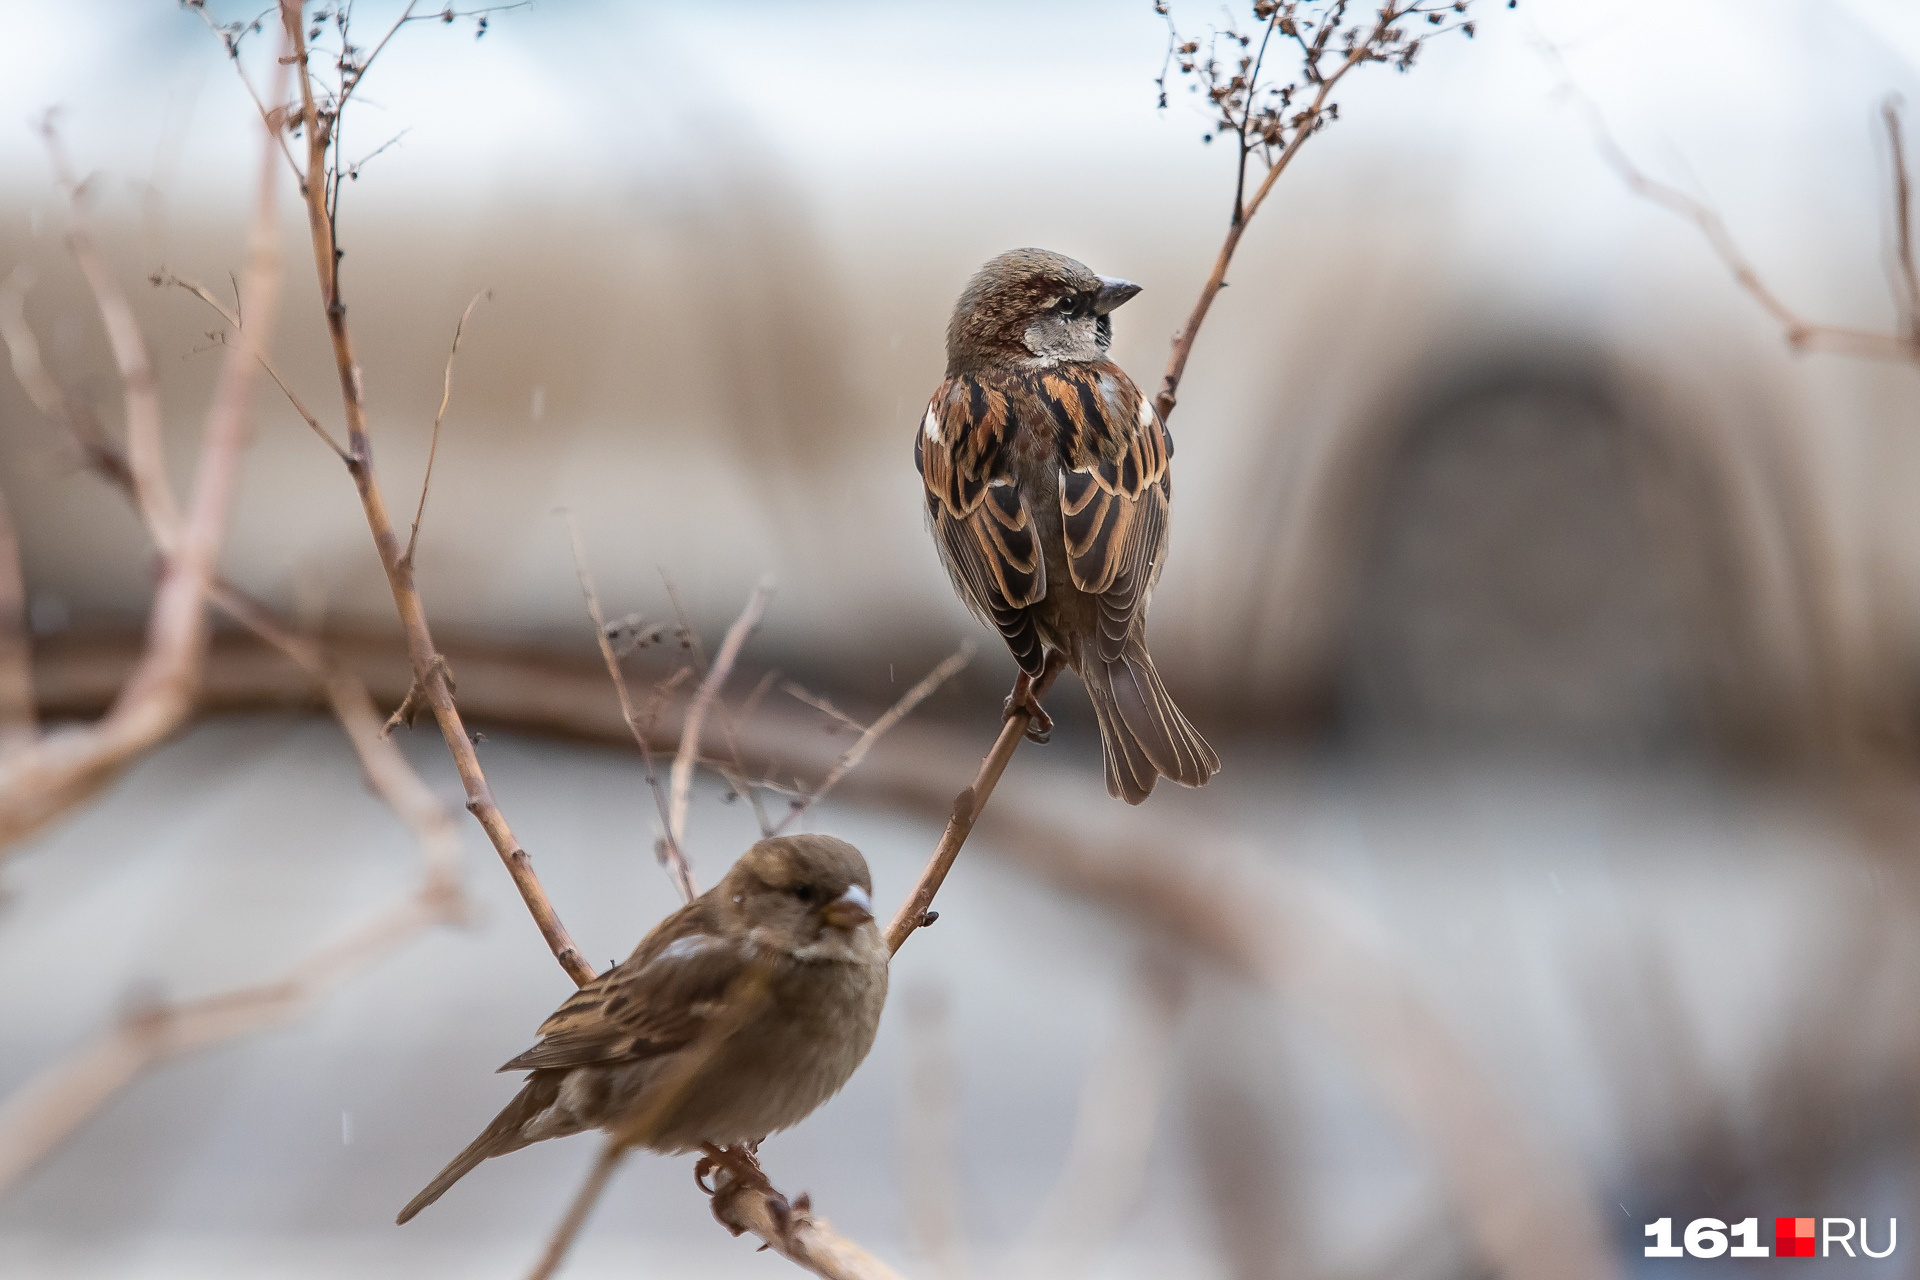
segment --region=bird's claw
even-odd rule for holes
[[[1010,719],[1023,712],[1029,717],[1029,723],[1024,735],[1028,741],[1043,745],[1049,741],[1053,723],[1051,716],[1043,709],[1030,688],[1016,688],[1014,693],[1010,694],[1003,705],[1003,719]]]

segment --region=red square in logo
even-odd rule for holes
[[[1812,1218],[1776,1218],[1775,1257],[1816,1257],[1816,1220]]]

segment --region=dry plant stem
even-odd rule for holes
[[[678,1104],[711,1057],[727,1038],[759,1012],[773,980],[772,962],[755,961],[730,983],[720,1006],[728,1013],[709,1022],[695,1042],[673,1062],[673,1074],[661,1082],[647,1108],[627,1118],[619,1130],[610,1130],[602,1154],[530,1275],[528,1280],[544,1280],[559,1266],[620,1158],[620,1154],[655,1127]]]
[[[1452,1029],[1427,1006],[1398,963],[1338,910],[1334,892],[1188,830],[1107,839],[1069,824],[1028,797],[998,810],[990,834],[999,853],[1087,900],[1109,906],[1191,949],[1194,954],[1261,984],[1328,1026],[1431,1158],[1490,1272],[1514,1280],[1617,1280],[1620,1274],[1588,1191],[1539,1144]]]
[[[27,624],[25,588],[21,570],[18,538],[4,494],[0,494],[0,758],[31,745],[39,736]]]
[[[699,891],[689,863],[671,828],[668,803],[660,781],[646,727],[634,705],[619,659],[613,648],[588,564],[583,538],[571,512],[565,512],[576,571],[594,627],[598,647],[615,688],[623,719],[641,753],[645,778],[661,816],[663,827],[661,846],[669,872],[684,901],[691,901]]]
[[[677,846],[683,843],[692,782],[707,712],[731,670],[747,638],[760,621],[773,590],[771,578],[765,578],[757,585],[741,612],[726,634],[721,647],[690,701],[685,718],[680,748],[676,753],[670,777],[669,839]]]
[[[1234,206],[1229,227],[1208,278],[1186,322],[1174,334],[1170,358],[1153,405],[1164,423],[1177,403],[1177,392],[1197,335],[1219,293],[1226,287],[1226,277],[1233,255],[1251,219],[1263,205],[1279,176],[1283,173],[1306,140],[1314,135],[1335,85],[1351,70],[1365,60],[1368,47],[1406,13],[1406,5],[1384,7],[1369,37],[1356,43],[1354,48],[1331,74],[1323,78],[1304,116],[1312,122],[1299,127],[1282,152],[1272,163],[1250,199],[1244,198],[1246,167],[1250,154],[1243,146],[1239,159]]]
[[[346,320],[346,308],[340,294],[332,217],[326,198],[328,128],[320,119],[310,79],[301,6],[297,0],[281,0],[281,19],[291,46],[307,148],[307,166],[301,183],[325,316],[341,387],[347,426],[347,461],[406,636],[415,683],[408,702],[423,702],[432,710],[460,776],[470,810],[486,832],[556,960],[579,985],[596,974],[566,930],[533,869],[531,858],[518,842],[495,801],[454,700],[447,664],[437,651],[405,551],[398,538],[376,477],[365,408],[363,380]]]
[[[295,410],[319,438],[344,462],[348,458],[345,451],[292,390],[264,351],[257,351],[256,355],[262,367]],[[151,283],[158,287],[175,286],[195,296],[218,314],[236,332],[241,327],[240,318],[228,309],[207,289],[196,282],[162,271],[149,278]]]
[[[124,294],[94,242],[87,213],[87,192],[70,170],[49,115],[39,127],[70,209],[67,242],[93,293],[122,384],[126,422],[127,456],[143,520],[155,533],[163,551],[169,551],[180,534],[181,515],[166,473],[162,436],[162,419],[157,386],[143,334]]]
[[[909,990],[894,997],[895,1004],[906,998],[907,1094],[897,1125],[902,1137],[902,1164],[908,1213],[918,1248],[944,1280],[964,1280],[971,1272],[959,1223],[964,1195],[959,1146],[960,1110],[960,1075],[954,1045],[950,1002],[944,987]]]
[[[1094,1061],[1084,1085],[1067,1157],[1031,1222],[1017,1255],[1024,1261],[1014,1271],[1053,1279],[1086,1272],[1127,1222],[1138,1204],[1172,1066],[1176,1036],[1186,1003],[1187,979],[1179,964],[1164,955],[1147,954],[1137,961],[1127,1005],[1111,1045]]]
[[[0,762],[0,847],[17,842],[105,785],[140,755],[178,728],[194,705],[207,641],[206,597],[232,505],[240,458],[249,435],[255,352],[265,346],[273,326],[280,278],[273,202],[278,170],[270,134],[256,187],[242,292],[247,312],[259,318],[253,331],[244,332],[222,362],[199,458],[191,507],[184,517],[156,506],[152,493],[142,493],[143,512],[154,520],[174,522],[148,623],[146,649],[104,718],[90,725],[49,735]],[[129,450],[160,458],[158,411],[149,372],[146,383],[129,382]],[[111,279],[89,275],[105,315],[117,313]],[[276,67],[276,91],[284,91],[285,69]],[[124,357],[119,334],[115,339],[117,357]],[[147,480],[165,481],[164,469]]]
[[[1798,352],[1823,352],[1869,359],[1920,363],[1920,322],[1912,313],[1916,295],[1908,185],[1898,114],[1891,104],[1882,108],[1894,155],[1895,175],[1894,207],[1898,222],[1897,276],[1893,288],[1905,333],[1892,335],[1807,321],[1777,296],[1746,257],[1717,210],[1677,188],[1653,178],[1635,165],[1613,136],[1597,106],[1574,86],[1555,50],[1543,46],[1542,53],[1563,75],[1563,90],[1585,114],[1597,149],[1632,192],[1692,222],[1739,286],[1780,326],[1790,348]]]
[[[224,581],[216,581],[210,597],[219,608],[296,663],[323,688],[332,711],[346,733],[371,787],[417,838],[428,872],[425,890],[447,897],[450,915],[464,913],[464,900],[458,887],[460,841],[453,815],[412,767],[390,736],[384,733],[384,718],[363,682],[318,643],[293,631],[283,619]]]
[[[549,1280],[558,1270],[572,1244],[626,1153],[627,1148],[609,1140],[603,1146],[599,1157],[533,1269],[529,1273],[528,1280]]]
[[[373,788],[417,838],[427,870],[420,888],[344,942],[315,954],[282,981],[138,1012],[79,1053],[45,1071],[0,1108],[0,1191],[40,1160],[143,1071],[176,1054],[219,1040],[237,1037],[295,1015],[310,1000],[434,924],[465,918],[468,904],[458,882],[459,840],[453,818],[382,730],[383,718],[366,687],[318,644],[296,634],[266,608],[218,578],[209,589],[210,601],[300,665],[323,689]],[[107,441],[92,450],[97,469],[139,509],[130,467]],[[56,385],[55,402],[65,402]]]
[[[924,925],[931,905],[980,814],[1031,723],[1031,713],[1018,708],[1008,716],[992,749],[982,762],[972,784],[956,797],[939,843],[910,894],[886,929],[886,937],[890,953],[895,955],[914,930]],[[1058,672],[1056,668],[1036,683],[1032,691],[1035,702],[1044,696]]]
[[[336,943],[309,956],[277,980],[176,1004],[167,1004],[132,1012],[86,1047],[42,1070],[0,1105],[0,1194],[141,1073],[169,1059],[285,1021],[362,969],[430,927],[448,919],[455,899],[429,883]]]
[[[1893,213],[1896,231],[1896,248],[1895,261],[1900,274],[1894,281],[1894,292],[1904,331],[1920,353],[1920,272],[1916,271],[1911,201],[1911,185],[1905,157],[1903,130],[1897,99],[1891,97],[1882,103],[1882,120],[1887,133],[1893,172]]]
[[[223,579],[215,577],[207,593],[210,602],[299,665],[325,692],[328,702],[355,750],[372,787],[419,839],[432,881],[450,886],[457,874],[459,839],[452,817],[382,730],[383,720],[367,687],[320,644],[298,634],[288,623]],[[68,429],[93,468],[141,511],[133,471],[126,457],[82,415],[40,362],[37,343],[25,321],[16,276],[0,298],[0,329],[13,353],[15,370],[38,407]],[[238,328],[238,321],[196,284],[168,278],[204,299]],[[170,506],[176,501],[163,476],[160,491]],[[0,520],[9,539],[12,527],[4,521],[4,500],[0,497]],[[160,534],[149,527],[157,545]]]
[[[861,730],[858,738],[836,762],[819,785],[774,828],[771,834],[779,834],[804,810],[825,797],[844,776],[861,763],[877,740],[895,726],[921,702],[968,664],[974,652],[974,645],[969,641],[938,665],[871,724]]]
[[[436,412],[431,432],[429,453],[423,478],[420,495],[403,559],[408,566],[413,566],[419,532],[430,487],[442,422],[451,397],[453,364],[464,332],[464,328],[478,302],[491,297],[491,290],[482,290],[474,295],[458,320],[443,374],[443,397]]]

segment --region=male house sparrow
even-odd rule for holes
[[[549,1138],[601,1127],[622,1140],[665,1154],[754,1142],[804,1119],[843,1086],[872,1047],[886,995],[889,952],[872,914],[869,869],[856,847],[828,835],[804,834],[763,839],[748,850],[717,885],[658,923],[628,958],[575,992],[540,1028],[540,1042],[499,1069],[532,1071],[518,1095],[396,1218],[404,1224],[482,1161]]]
[[[936,543],[961,599],[1003,635],[1021,669],[1007,707],[1032,713],[1030,735],[1043,742],[1052,725],[1033,691],[1062,662],[1079,674],[1091,698],[1100,730],[1109,794],[1140,804],[1163,775],[1191,788],[1203,785],[1219,768],[1218,757],[1173,704],[1144,645],[1144,616],[1167,546],[1172,442],[1152,405],[1125,373],[1106,358],[1113,310],[1139,292],[1137,284],[1102,276],[1058,253],[1023,247],[987,262],[966,285],[948,326],[946,378],[934,394],[915,437],[915,451]]]

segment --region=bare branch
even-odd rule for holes
[[[1298,2],[1258,0],[1252,11],[1262,26],[1258,51],[1244,55],[1253,37],[1232,29],[1214,34],[1230,51],[1224,62],[1209,52],[1202,62],[1198,41],[1181,42],[1173,27],[1166,0],[1158,0],[1156,10],[1168,18],[1170,39],[1168,62],[1186,76],[1197,76],[1216,114],[1213,130],[1234,135],[1237,147],[1234,196],[1228,228],[1212,269],[1186,322],[1174,333],[1169,360],[1153,404],[1163,421],[1170,417],[1194,342],[1218,294],[1226,287],[1227,272],[1244,231],[1305,142],[1338,116],[1333,90],[1350,71],[1367,62],[1386,63],[1407,71],[1426,40],[1458,30],[1471,37],[1475,25],[1468,21],[1445,22],[1446,14],[1465,13],[1466,1],[1428,8],[1407,0],[1387,0],[1370,24],[1346,22],[1347,0],[1334,0],[1313,10]],[[1302,53],[1299,79],[1283,85],[1262,81],[1269,39],[1277,33],[1290,37]],[[1249,161],[1257,156],[1267,168],[1251,199],[1246,196]],[[1404,21],[1422,16],[1435,24],[1409,36]],[[1314,93],[1307,107],[1295,110],[1294,96],[1310,86]],[[1166,66],[1158,79],[1161,107],[1167,106]],[[1327,56],[1339,56],[1338,65],[1329,72],[1320,65]]]
[[[182,518],[166,472],[158,390],[146,344],[132,309],[92,238],[87,192],[71,171],[55,128],[53,113],[45,115],[38,126],[59,183],[67,198],[69,249],[91,288],[117,365],[123,389],[128,460],[144,522],[152,529],[163,551],[170,551],[180,536]]]
[[[1920,355],[1920,274],[1916,273],[1911,202],[1911,186],[1906,162],[1899,98],[1890,95],[1882,104],[1882,118],[1887,134],[1893,171],[1892,210],[1896,234],[1896,261],[1899,273],[1892,284],[1901,320],[1901,326],[1915,345],[1916,353]]]
[[[783,686],[784,691],[797,700],[821,712],[837,723],[840,727],[857,735],[863,733],[866,727],[839,709],[823,696],[814,694],[794,681],[786,681]]]
[[[707,1022],[696,1039],[666,1061],[662,1077],[649,1086],[647,1105],[621,1118],[617,1127],[609,1127],[605,1148],[529,1279],[548,1277],[558,1267],[625,1149],[637,1143],[678,1106],[717,1050],[736,1032],[763,1011],[773,983],[773,960],[757,956],[729,983],[718,1004],[719,1013]],[[696,1165],[696,1180],[715,1159],[753,1165],[753,1157],[744,1151],[731,1156],[709,1147],[709,1158]]]
[[[575,568],[595,630],[598,646],[616,691],[623,718],[641,752],[645,778],[656,805],[663,828],[658,849],[660,860],[666,865],[684,901],[691,901],[699,891],[689,863],[671,827],[668,801],[661,782],[649,738],[650,723],[643,720],[635,708],[596,593],[579,527],[570,511],[563,511],[570,535]],[[657,690],[649,709],[656,709],[663,695]],[[672,680],[675,685],[688,672],[684,667]]]
[[[165,1004],[134,1012],[78,1052],[47,1066],[0,1105],[0,1192],[6,1189],[140,1074],[167,1060],[289,1020],[364,968],[432,926],[457,916],[458,902],[430,882],[335,943],[312,954],[276,980],[176,1004]]]
[[[1016,708],[1009,714],[992,749],[983,760],[972,784],[955,798],[940,841],[915,886],[887,928],[886,935],[890,952],[895,954],[915,929],[931,924],[938,914],[931,911],[932,903],[998,781],[1023,738],[1032,718],[1025,708]],[[1053,667],[1033,688],[1035,702],[1044,695],[1059,670]]]
[[[1132,836],[1094,830],[1061,815],[1051,798],[1032,793],[999,807],[989,833],[995,852],[1086,900],[1103,905],[1192,950],[1194,955],[1267,987],[1328,1027],[1433,1161],[1491,1273],[1523,1280],[1617,1280],[1620,1274],[1588,1188],[1539,1141],[1449,1026],[1432,1010],[1396,962],[1347,921],[1335,890],[1186,825],[1174,829],[1135,818]],[[913,765],[890,752],[889,766],[903,771]]]
[[[39,736],[32,671],[32,655],[27,626],[27,605],[18,538],[4,494],[0,492],[0,759],[32,745]]]
[[[974,651],[974,644],[969,640],[904,694],[891,708],[863,730],[858,738],[843,754],[819,785],[791,809],[788,815],[775,829],[775,834],[784,829],[800,813],[826,796],[843,777],[863,761],[875,742],[970,661]]]
[[[610,1140],[604,1143],[595,1163],[534,1267],[528,1274],[528,1280],[549,1280],[558,1270],[571,1246],[628,1150],[625,1146]]]
[[[332,709],[355,750],[371,787],[418,839],[428,870],[428,890],[458,898],[460,839],[452,814],[413,768],[395,743],[383,731],[383,719],[366,685],[321,644],[298,634],[267,608],[224,581],[215,582],[210,597],[220,609],[295,662],[323,688]],[[464,910],[455,903],[448,911]]]
[[[1654,179],[1634,164],[1613,136],[1596,104],[1573,84],[1556,49],[1543,43],[1536,45],[1542,55],[1562,76],[1562,92],[1578,107],[1587,120],[1597,149],[1632,192],[1693,222],[1733,279],[1781,328],[1790,348],[1799,352],[1825,352],[1865,358],[1920,363],[1920,331],[1910,317],[1911,305],[1900,303],[1901,288],[1896,285],[1896,304],[1901,306],[1905,336],[1889,335],[1849,327],[1813,323],[1803,318],[1776,295],[1742,251],[1718,211],[1677,188]],[[1890,130],[1896,141],[1896,207],[1902,229],[1902,279],[1908,279],[1912,270],[1910,241],[1907,236],[1905,163],[1899,152],[1897,116],[1889,104]]]
[[[735,1234],[753,1233],[771,1250],[826,1280],[901,1280],[896,1272],[859,1246],[836,1232],[826,1220],[814,1217],[806,1196],[791,1204],[763,1181],[736,1180],[732,1167],[718,1173],[713,1204],[714,1217]]]
[[[952,1038],[950,1001],[942,988],[908,990],[893,998],[897,1003],[904,997],[908,1061],[906,1099],[897,1123],[902,1136],[902,1162],[908,1213],[919,1247],[946,1280],[965,1280],[970,1271],[959,1223],[962,1188],[958,1142],[960,1107],[959,1073]]]
[[[1096,1259],[1097,1249],[1118,1234],[1137,1207],[1172,1065],[1177,1029],[1186,1004],[1186,974],[1167,957],[1148,954],[1138,960],[1121,1024],[1107,1050],[1094,1062],[1082,1091],[1078,1113],[1066,1160],[1031,1222],[1017,1254],[1027,1260],[1019,1271],[1056,1278],[1085,1272]]]
[[[698,759],[705,717],[747,638],[760,621],[773,590],[773,580],[768,576],[757,585],[740,614],[727,632],[720,649],[689,703],[679,746],[671,769],[669,837],[677,846],[683,842],[694,769]]]
[[[261,318],[254,331],[245,331],[222,363],[202,445],[191,507],[182,519],[159,460],[159,424],[149,368],[143,374],[144,346],[125,301],[83,239],[78,245],[128,384],[129,446],[146,452],[132,461],[133,482],[144,488],[140,506],[167,554],[148,623],[146,651],[107,713],[98,723],[48,736],[0,762],[0,845],[16,842],[97,790],[182,723],[195,702],[206,645],[206,599],[232,504],[240,457],[249,435],[255,351],[265,349],[274,319],[279,277],[274,198],[278,167],[269,136],[255,192],[243,293],[248,311]],[[37,353],[15,350],[16,365],[37,363]],[[25,324],[8,321],[9,336],[17,336]]]
[[[412,566],[421,523],[430,486],[442,421],[450,399],[453,365],[466,323],[475,307],[484,299],[491,299],[491,290],[482,290],[473,296],[457,323],[444,371],[443,384],[443,396],[433,422],[429,454],[423,478],[420,496],[403,559],[406,564]]]
[[[318,437],[344,462],[347,458],[347,453],[292,390],[264,351],[256,352],[261,365],[291,405]],[[179,277],[163,269],[148,278],[155,287],[177,287],[197,297],[221,316],[232,329],[237,331],[241,326],[240,318],[229,310],[207,289],[196,282]],[[223,336],[221,345],[228,345]]]
[[[346,308],[340,292],[333,216],[324,180],[332,130],[323,122],[313,91],[302,10],[298,0],[281,0],[280,12],[300,93],[301,124],[309,151],[303,188],[317,278],[341,389],[347,428],[347,467],[353,479],[407,639],[414,683],[401,707],[430,706],[462,781],[469,808],[486,832],[556,960],[579,985],[591,980],[595,972],[566,930],[532,867],[532,858],[519,843],[493,797],[457,705],[448,665],[436,648],[422,601],[378,484],[366,414],[363,379],[346,320]]]

